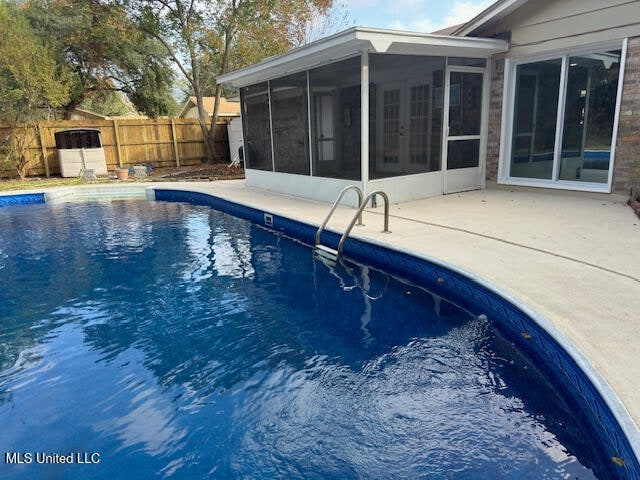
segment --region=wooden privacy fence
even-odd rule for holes
[[[58,155],[54,136],[56,132],[72,129],[95,129],[100,131],[108,171],[114,170],[119,166],[131,166],[139,164],[151,164],[154,168],[163,167],[196,165],[206,158],[202,132],[196,119],[162,118],[164,119],[127,119],[62,121],[40,122],[37,128],[22,128],[17,133],[27,135],[31,160],[28,171],[30,176],[55,175],[60,173]],[[227,127],[227,123],[219,123],[216,127],[216,137],[215,154],[218,161],[230,161]],[[0,138],[5,138],[9,131],[9,127],[0,125]]]

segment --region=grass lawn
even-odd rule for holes
[[[25,190],[63,186],[68,186],[79,185],[88,183],[79,178],[38,178],[34,179],[16,180],[0,179],[0,191]],[[109,183],[113,181],[106,179],[104,180],[98,180],[90,183]]]
[[[222,164],[201,164],[182,167],[164,168],[153,169],[145,179],[134,179],[131,175],[127,181],[121,181],[114,178],[99,178],[95,180],[86,181],[79,177],[65,178],[58,176],[53,176],[49,178],[37,177],[29,177],[25,180],[0,178],[0,191],[25,190],[30,190],[63,186],[106,184],[142,182],[175,181],[207,181],[244,178],[244,169],[237,167],[230,167],[227,163]]]

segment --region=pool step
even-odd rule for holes
[[[320,259],[324,261],[327,260],[331,262],[335,265],[338,257],[338,251],[322,244],[319,244],[314,247],[314,254]]]

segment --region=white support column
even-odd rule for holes
[[[368,192],[369,174],[369,85],[369,54],[368,50],[364,50],[361,55],[361,178],[363,194],[366,196]]]
[[[275,172],[275,161],[274,140],[273,117],[272,107],[271,88],[271,81],[267,81],[268,102],[269,108],[270,135],[271,143],[272,172]]]
[[[486,174],[487,170],[486,166],[487,156],[488,134],[489,124],[489,117],[491,105],[491,93],[492,71],[493,67],[491,56],[486,61],[485,71],[483,75],[483,90],[482,99],[481,122],[480,159],[479,157],[480,177],[480,189],[486,189]]]
[[[308,69],[306,72],[306,79],[307,101],[307,122],[309,154],[309,175],[312,176],[314,175],[313,170],[313,151],[314,149],[312,133],[312,103],[310,83],[310,72]]]

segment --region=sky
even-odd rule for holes
[[[494,0],[367,0],[344,0],[343,4],[349,15],[352,25],[370,27],[413,31],[429,33],[454,25],[466,22],[471,19],[494,2]]]

